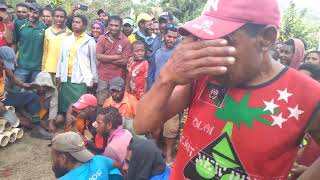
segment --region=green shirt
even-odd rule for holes
[[[22,20],[19,20],[15,21],[14,28],[14,41],[17,45],[18,51],[18,58],[17,60],[18,64],[18,68],[29,70],[35,70],[40,71],[41,69],[42,61],[43,47],[44,31],[45,33],[46,25],[40,20],[39,20],[36,26],[32,28],[31,22],[26,19]]]

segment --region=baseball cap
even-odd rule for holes
[[[0,9],[4,9],[7,10],[7,8],[8,8],[6,3],[2,2],[0,2]]]
[[[110,90],[112,90],[123,91],[125,88],[125,84],[124,80],[120,77],[117,77],[113,78],[110,82]]]
[[[200,17],[188,22],[183,26],[179,29],[179,33],[184,36],[191,34],[196,36],[202,39],[215,39],[220,38],[229,34],[233,32],[241,27],[247,23],[262,25],[274,25],[278,27],[280,26],[280,14],[279,5],[277,0],[208,0],[203,13]]]
[[[146,13],[142,13],[138,15],[137,18],[137,22],[138,24],[141,20],[150,21],[154,18],[153,17]]]
[[[38,12],[41,11],[42,7],[36,2],[33,2],[29,4],[29,8],[34,10]]]
[[[92,107],[96,107],[98,105],[96,97],[91,94],[85,94],[81,96],[77,102],[72,105],[74,107],[79,110],[81,110],[91,106]]]
[[[14,64],[16,56],[14,50],[11,48],[7,46],[2,46],[4,47],[0,47],[0,57],[4,60],[4,64],[7,69],[14,70],[15,68],[15,62]]]
[[[85,143],[81,136],[78,134],[74,132],[66,132],[57,135],[53,138],[50,145],[49,146],[53,149],[59,152],[67,152],[77,160],[84,163],[87,162],[92,159],[94,155],[85,147]]]
[[[128,24],[131,26],[135,25],[134,24],[134,21],[130,18],[126,18],[124,19],[123,20],[123,25]]]
[[[172,13],[168,12],[163,12],[159,15],[159,19],[173,20],[173,16]]]

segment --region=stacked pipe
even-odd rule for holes
[[[10,106],[6,106],[7,111],[4,113],[3,117],[0,117],[0,147],[4,147],[8,145],[10,143],[14,143],[17,139],[21,139],[22,138],[24,133],[22,128],[17,128],[19,125],[20,121],[18,117],[16,116],[14,107]]]

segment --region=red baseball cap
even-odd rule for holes
[[[74,107],[79,110],[81,110],[91,106],[92,107],[96,107],[98,105],[96,97],[90,94],[85,94],[83,95],[82,95],[78,101],[72,105]]]
[[[241,27],[247,23],[262,25],[274,25],[279,28],[280,24],[280,12],[279,7],[278,0],[208,0],[203,14],[199,17],[193,20],[188,22],[183,26],[179,29],[179,33],[185,36],[191,34],[196,36],[202,39],[215,39],[220,38],[229,34],[233,32]]]

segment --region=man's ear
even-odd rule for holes
[[[269,25],[265,27],[259,32],[257,39],[259,44],[262,51],[268,51],[272,48],[275,43],[277,39],[278,32],[277,28],[273,25]]]
[[[109,120],[106,124],[107,129],[112,129],[112,124]]]

